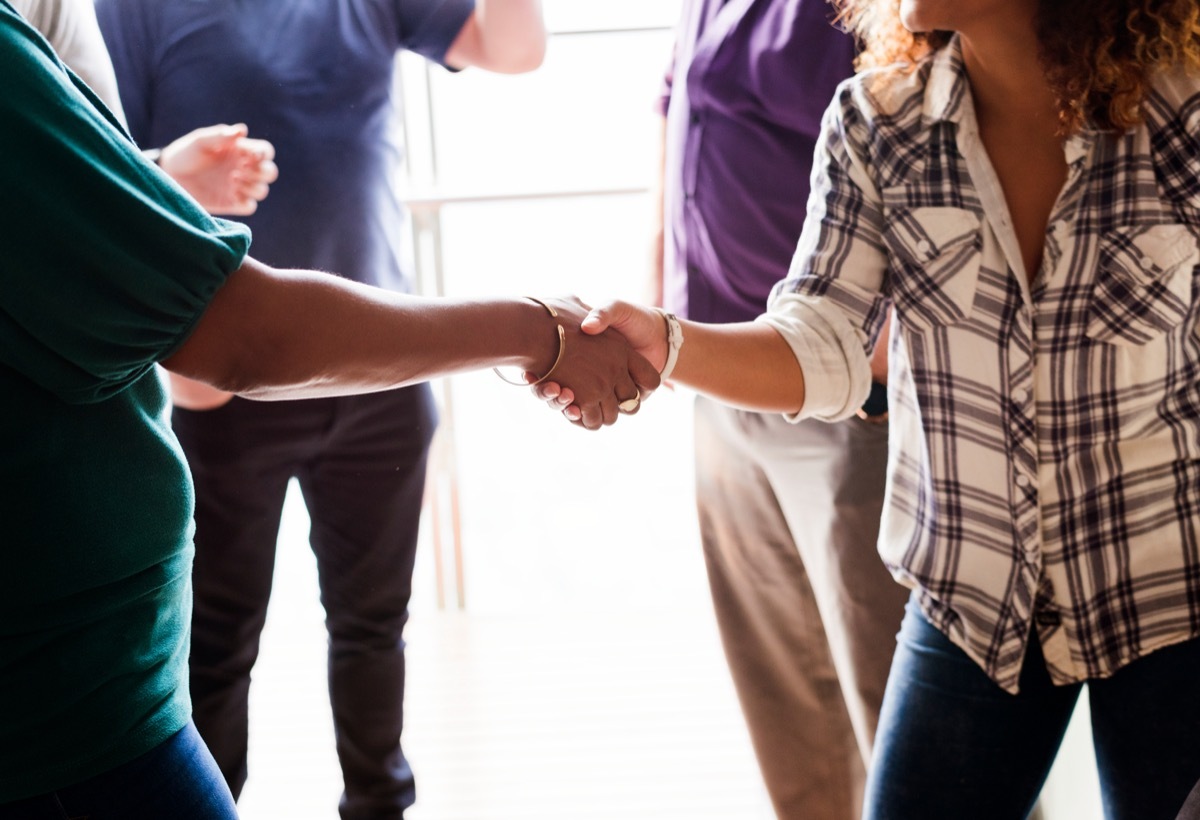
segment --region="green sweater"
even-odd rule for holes
[[[186,465],[168,424],[166,395],[154,365],[182,344],[218,288],[242,262],[250,241],[245,227],[211,218],[140,155],[109,112],[58,60],[44,40],[0,0],[0,383],[0,653],[0,804],[86,780],[149,751],[185,725],[191,712],[185,683],[188,649],[193,492]]]

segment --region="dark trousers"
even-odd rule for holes
[[[927,820],[931,818],[970,818],[974,820],[1021,820],[1028,815],[1051,767],[1083,684],[1052,685],[1036,636],[1031,638],[1016,696],[1002,690],[948,638],[932,626],[910,598],[885,695],[867,792],[866,820]],[[1195,639],[1158,649],[1118,670],[1112,677],[1087,682],[1096,757],[1105,815],[1108,820],[1174,820],[1200,773],[1200,745],[1197,741],[1200,705],[1196,690],[1200,674],[1200,640]]]
[[[289,480],[297,477],[312,523],[309,540],[317,559],[321,597],[329,636],[328,678],[337,748],[345,786],[340,808],[343,819],[399,818],[415,798],[412,771],[400,748],[405,674],[403,631],[407,616],[429,444],[436,425],[436,412],[428,385],[362,396],[285,402],[257,402],[237,398],[215,411],[174,410],[173,426],[187,456],[197,488],[191,683],[195,722],[236,797],[247,780],[248,690],[268,605],[281,512]]]

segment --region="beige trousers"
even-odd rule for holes
[[[779,416],[738,411],[699,397],[695,415],[697,502],[706,563],[722,642],[766,786],[778,817],[784,820],[850,820],[860,814],[865,773],[907,591],[894,582],[875,553],[885,480],[888,426],[855,419],[833,424],[809,420],[794,426]]]

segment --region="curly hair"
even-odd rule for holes
[[[1141,121],[1141,106],[1155,73],[1181,67],[1193,71],[1200,70],[1200,4],[1193,0],[1039,0],[1036,22],[1040,61],[1057,102],[1060,130],[1067,134],[1084,127],[1122,131]],[[917,33],[906,31],[899,18],[900,0],[834,0],[844,24],[860,38],[864,47],[858,63],[859,68],[878,67],[898,64],[910,68],[951,41],[951,33],[940,31]]]

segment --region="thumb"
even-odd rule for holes
[[[231,125],[215,125],[201,130],[196,140],[202,145],[211,148],[218,148],[235,142],[247,136],[249,128],[243,123]]]
[[[593,308],[581,322],[580,325],[581,330],[590,335],[598,335],[604,332],[609,326],[611,322],[608,312],[608,307],[602,308]]]
[[[590,335],[598,335],[611,327],[619,328],[623,321],[628,320],[629,308],[627,304],[619,301],[615,301],[599,308],[593,308],[581,323],[581,330]]]

